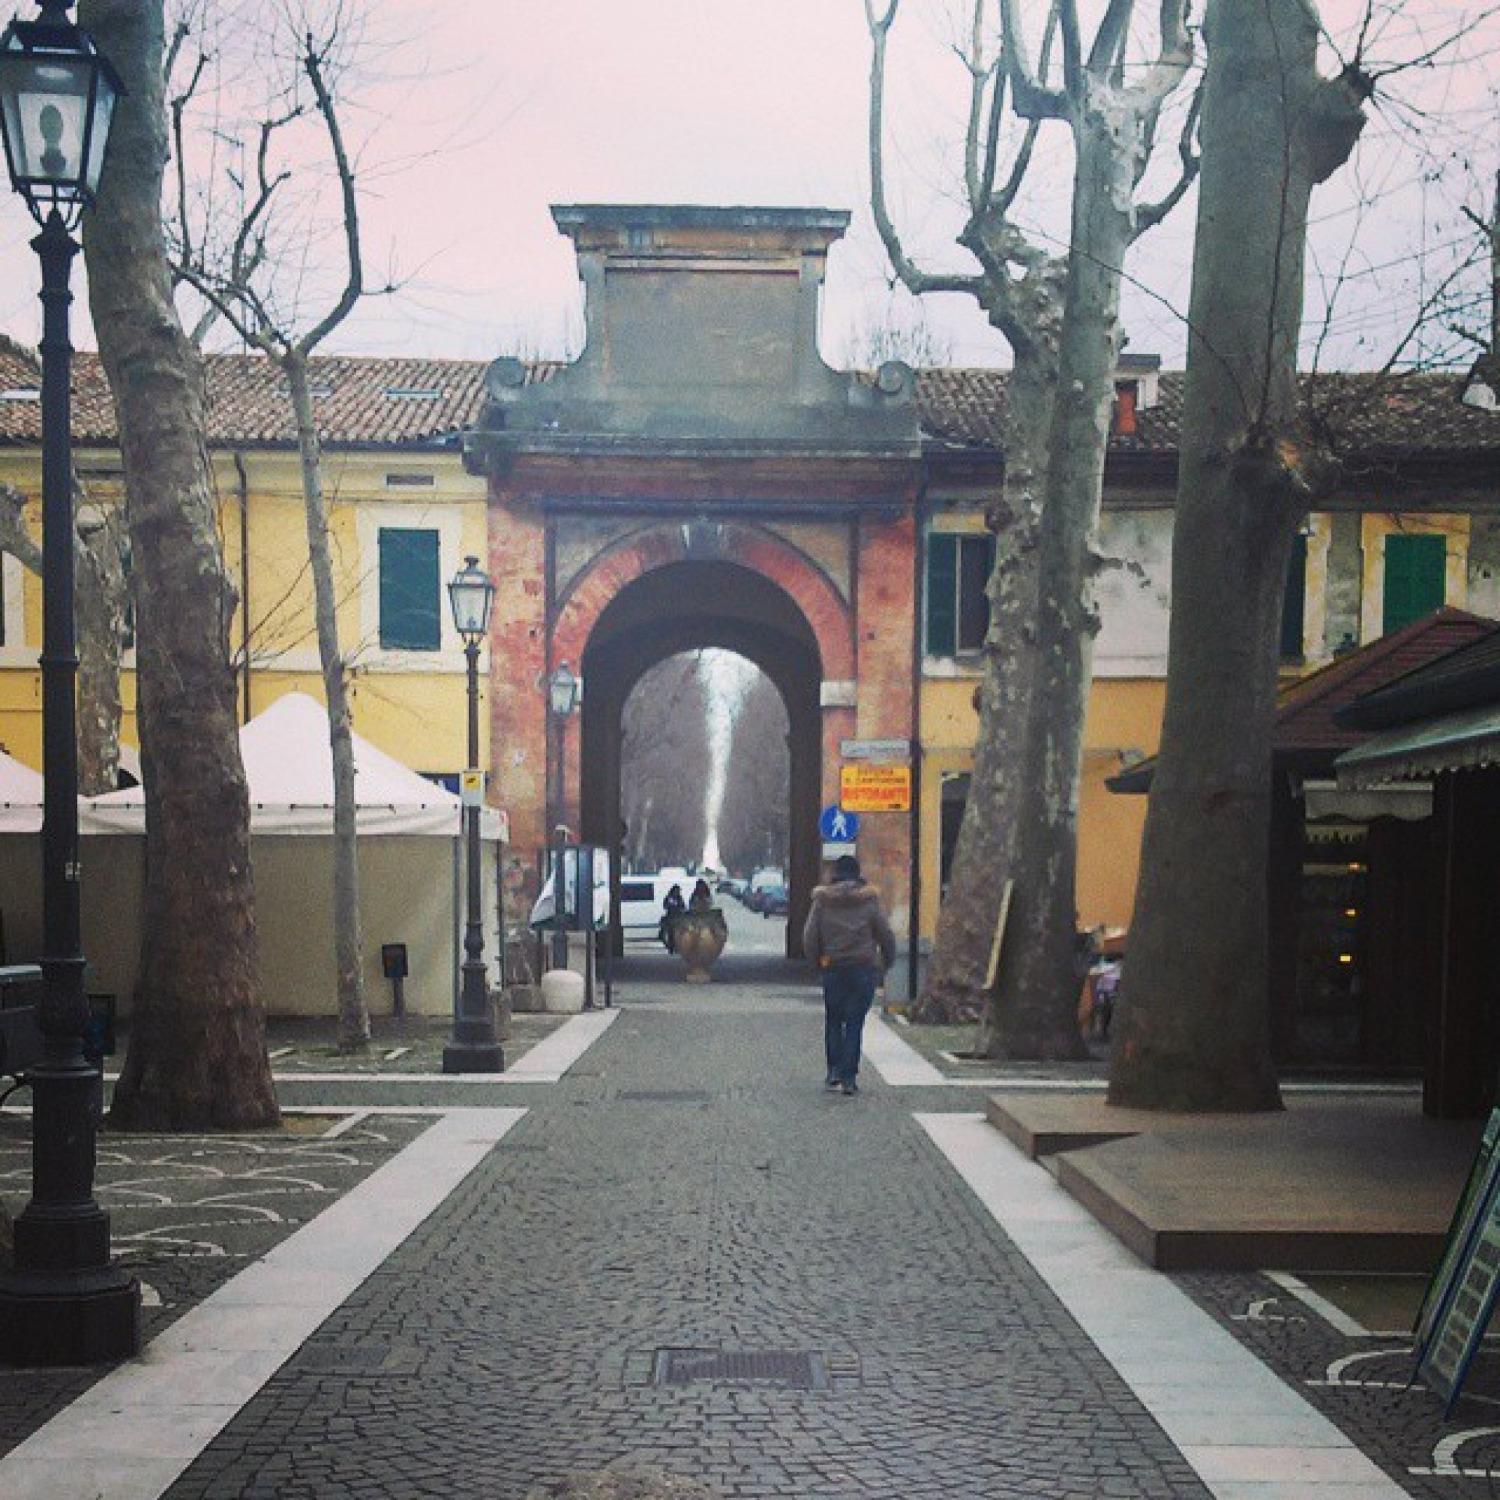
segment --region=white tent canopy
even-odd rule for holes
[[[250,795],[252,834],[326,837],[333,829],[333,773],[326,710],[309,695],[291,692],[242,727],[240,741]],[[353,738],[357,826],[360,835],[457,836],[461,830],[461,798],[406,767],[356,734]],[[87,801],[83,813],[83,832],[141,834],[144,826],[144,789],[133,787]],[[481,833],[488,842],[503,838],[501,815],[493,809],[484,809]]]
[[[31,834],[41,830],[43,819],[43,777],[8,754],[0,750],[0,834]]]

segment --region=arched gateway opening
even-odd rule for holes
[[[584,840],[613,847],[620,833],[622,719],[626,701],[641,676],[662,660],[687,650],[712,646],[734,652],[757,665],[776,686],[786,707],[789,726],[790,911],[787,929],[787,955],[799,957],[801,926],[819,869],[817,822],[822,775],[819,701],[823,670],[817,638],[801,609],[786,591],[751,568],[721,560],[667,562],[628,583],[600,613],[582,655],[585,694],[580,743],[580,814]]]

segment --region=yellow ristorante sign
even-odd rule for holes
[[[912,786],[911,767],[907,765],[885,764],[852,764],[841,767],[840,805],[847,811],[863,813],[876,812],[909,812],[911,807]]]

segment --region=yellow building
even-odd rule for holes
[[[472,362],[328,357],[314,362],[315,403],[323,434],[342,649],[350,662],[355,731],[415,770],[454,779],[466,763],[465,660],[449,614],[445,585],[468,555],[487,556],[485,484],[465,473],[456,437],[477,411],[483,366]],[[276,367],[257,357],[211,356],[206,361],[210,446],[226,562],[240,599],[230,630],[243,720],[292,690],[322,697],[300,473],[285,388]],[[29,765],[40,767],[40,584],[13,556],[0,559],[0,745]],[[99,360],[85,353],[75,367],[75,448],[78,471],[95,504],[124,503],[112,407]],[[0,361],[0,481],[28,497],[27,516],[39,536],[40,410],[34,375],[18,362]],[[125,657],[123,743],[135,748],[133,649]]]
[[[461,435],[478,422],[486,400],[481,362],[329,357],[313,364],[340,591],[340,637],[351,664],[355,731],[417,771],[452,779],[465,763],[464,657],[450,623],[444,585],[470,553],[504,571],[488,521],[485,477],[465,472]],[[1500,619],[1500,423],[1459,407],[1445,377],[1327,377],[1349,430],[1350,480],[1303,529],[1293,560],[1281,643],[1289,677],[1448,603]],[[1157,748],[1165,692],[1176,437],[1183,379],[1138,356],[1121,362],[1116,428],[1107,467],[1099,552],[1114,563],[1098,578],[1099,617],[1081,786],[1078,909],[1082,923],[1125,926],[1132,912],[1146,799],[1111,795],[1105,781]],[[983,589],[993,551],[983,516],[1003,482],[1004,371],[938,370],[921,372],[915,390],[924,451],[916,517],[915,764],[915,929],[919,942],[931,941],[973,758],[980,648],[988,618]],[[227,562],[241,599],[230,629],[245,719],[294,689],[321,697],[300,480],[287,395],[277,368],[256,356],[208,357],[209,439]],[[40,766],[40,586],[13,556],[0,557],[0,745],[30,765]],[[94,500],[121,501],[112,403],[97,357],[77,361],[74,410],[78,468]],[[27,495],[35,523],[41,411],[32,370],[0,357],[0,480]],[[133,659],[126,654],[124,741],[135,746]],[[511,589],[542,597],[543,578],[512,576]]]
[[[1458,404],[1456,379],[1434,375],[1333,375],[1309,390],[1346,462],[1346,481],[1305,524],[1294,548],[1281,630],[1283,670],[1288,681],[1447,604],[1500,620],[1500,422]],[[1148,356],[1122,358],[1097,550],[1108,564],[1097,580],[1100,631],[1095,644],[1079,806],[1078,913],[1082,925],[1126,926],[1133,908],[1147,798],[1111,794],[1106,780],[1158,748],[1166,685],[1177,432],[1184,378]],[[923,371],[917,389],[928,446],[923,528],[920,681],[919,936],[929,943],[935,932],[946,865],[958,832],[978,725],[975,698],[988,613],[981,591],[992,553],[983,513],[1003,479],[1002,430],[1004,371]]]

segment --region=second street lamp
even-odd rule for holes
[[[78,245],[70,231],[96,194],[119,80],[88,37],[72,23],[65,0],[44,0],[36,21],[14,21],[0,39],[0,125],[12,182],[43,230],[33,242],[42,269],[43,575],[43,944],[42,1060],[28,1075],[33,1094],[32,1197],[13,1225],[13,1268],[0,1277],[0,1358],[12,1364],[81,1364],[120,1359],[136,1352],[140,1342],[140,1285],[111,1260],[109,1218],[94,1199],[97,1071],[82,1050],[88,1016],[81,942],[75,690],[77,667],[74,598],[74,506],[70,419],[70,273]]]
[[[478,661],[481,644],[487,633],[494,593],[493,581],[479,568],[477,557],[470,556],[448,586],[454,626],[464,642],[467,667],[468,765],[463,787],[467,909],[458,1006],[452,1036],[442,1052],[444,1073],[499,1072],[504,1070],[503,1050],[497,1036],[483,954],[480,829],[484,781],[480,758]]]

